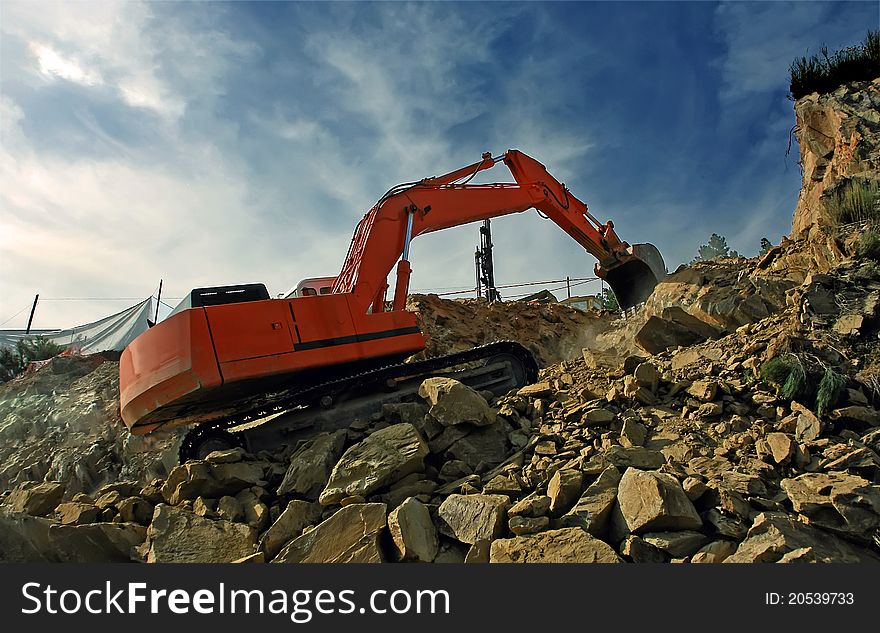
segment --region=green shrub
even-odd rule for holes
[[[880,262],[880,236],[875,229],[871,228],[861,233],[857,247],[857,256],[861,259],[868,259]]]
[[[794,355],[789,355],[785,357],[775,357],[762,364],[760,368],[760,373],[763,380],[774,388],[777,394],[787,399],[792,400],[802,398],[809,393],[809,385],[806,372],[800,360]]]
[[[0,381],[5,382],[10,380],[24,371],[30,362],[49,359],[63,351],[64,347],[56,344],[52,341],[39,336],[35,336],[17,340],[15,349],[7,348],[0,349]]]
[[[829,193],[825,201],[825,206],[832,220],[839,225],[860,222],[880,222],[880,180],[853,179],[843,182],[834,192]]]
[[[845,48],[832,54],[824,47],[820,50],[820,54],[800,57],[795,59],[790,66],[790,95],[794,100],[814,92],[827,93],[848,82],[872,80],[880,75],[880,31],[869,31],[861,44]]]
[[[846,378],[828,367],[826,368],[819,386],[816,401],[816,410],[819,416],[823,416],[834,407],[838,400],[846,385]]]

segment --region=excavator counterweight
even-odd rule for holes
[[[500,343],[418,363],[401,363],[404,359],[425,349],[425,342],[414,315],[405,309],[411,271],[408,245],[419,235],[534,208],[555,223],[598,260],[595,272],[609,283],[623,309],[643,302],[666,272],[661,255],[651,244],[630,245],[618,238],[611,221],[600,223],[578,199],[536,160],[514,149],[497,158],[485,153],[480,161],[449,173],[392,188],[367,213],[356,228],[342,269],[336,277],[310,279],[285,298],[271,299],[262,284],[196,289],[169,317],[137,338],[125,349],[120,360],[120,399],[122,419],[134,435],[161,429],[198,424],[183,444],[182,457],[193,457],[219,444],[255,446],[258,429],[271,430],[272,442],[292,441],[296,429],[317,425],[328,429],[328,408],[338,411],[337,421],[367,414],[384,402],[416,398],[417,384],[428,375],[451,375],[474,387],[501,394],[537,379],[537,365],[529,352],[516,343]],[[478,172],[491,168],[502,161],[514,177],[514,183],[468,184]],[[396,262],[395,286],[390,301],[388,279]],[[230,433],[245,424],[248,430]]]

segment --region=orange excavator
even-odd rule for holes
[[[120,398],[122,419],[135,435],[186,425],[195,425],[181,443],[181,459],[202,457],[210,451],[240,445],[252,451],[276,447],[315,432],[348,426],[355,418],[366,419],[384,404],[416,400],[418,386],[426,376],[451,375],[474,388],[500,395],[537,379],[537,365],[530,352],[515,342],[497,342],[455,354],[410,362],[402,362],[426,347],[414,313],[405,310],[411,270],[409,254],[411,240],[419,235],[534,208],[564,230],[598,260],[595,273],[609,283],[623,309],[643,302],[666,272],[660,253],[651,244],[630,245],[618,238],[611,221],[600,223],[574,195],[536,160],[517,150],[510,150],[497,158],[486,152],[480,161],[446,174],[396,186],[387,192],[359,222],[339,276],[305,281],[284,299],[271,299],[264,285],[252,284],[194,289],[169,317],[138,337],[124,350],[120,362]],[[503,161],[513,175],[514,183],[468,184],[475,175]],[[396,280],[391,301],[387,301],[388,277],[396,262]]]

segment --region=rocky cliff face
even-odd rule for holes
[[[855,177],[877,180],[880,169],[880,77],[870,82],[856,82],[842,86],[830,94],[810,94],[795,103],[796,132],[800,147],[800,156],[803,169],[803,185],[794,214],[792,237],[804,236],[813,226],[828,224],[830,219],[827,206],[828,194],[843,181]]]

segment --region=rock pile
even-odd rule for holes
[[[786,293],[785,308],[727,334],[719,327],[706,342],[620,359],[615,366],[596,366],[594,352],[542,369],[538,382],[496,399],[447,378],[427,379],[420,390],[421,402],[388,405],[373,419],[272,452],[249,456],[240,449],[212,453],[206,459],[177,466],[161,479],[106,484],[89,496],[58,482],[22,483],[7,497],[0,518],[0,549],[7,560],[130,560],[152,562],[772,562],[880,562],[880,395],[867,377],[879,367],[865,347],[877,348],[880,271],[870,262],[847,259],[830,275],[812,275]],[[787,398],[761,374],[766,361],[790,353],[819,366],[835,367],[845,382],[820,416],[810,398]],[[821,289],[850,298],[833,313],[803,313],[804,297],[821,306]],[[858,312],[861,326],[842,334],[839,322]]]

